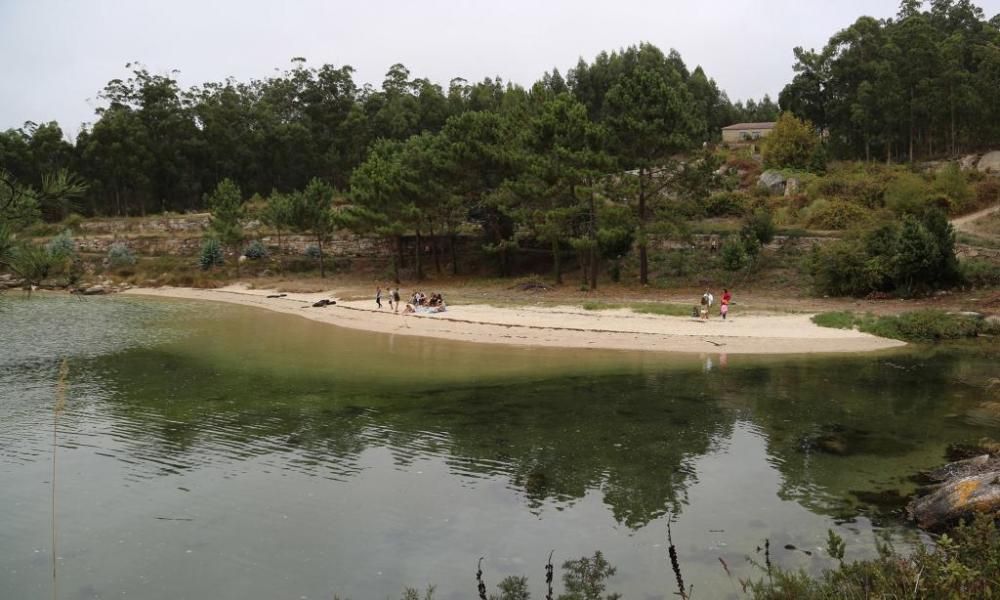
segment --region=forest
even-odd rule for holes
[[[214,82],[181,90],[173,74],[157,74],[130,62],[128,78],[111,80],[100,93],[102,108],[71,144],[55,121],[0,132],[0,227],[13,232],[39,219],[56,223],[73,214],[116,217],[211,210],[224,216],[215,229],[222,244],[242,244],[238,223],[247,207],[274,228],[313,233],[320,247],[337,228],[395,243],[402,263],[402,236],[450,240],[475,227],[502,275],[510,274],[509,253],[525,242],[551,248],[556,280],[561,280],[559,260],[571,250],[592,281],[602,257],[636,255],[640,283],[649,282],[648,240],[677,234],[691,218],[713,214],[712,201],[734,188],[733,177],[723,178],[724,166],[749,162],[720,144],[720,128],[733,123],[783,120],[789,135],[764,148],[764,167],[824,173],[830,160],[908,163],[990,148],[1000,142],[1000,16],[989,19],[969,0],[904,0],[896,17],[880,20],[865,16],[833,36],[821,51],[795,48],[795,77],[780,93],[777,105],[769,97],[735,103],[701,67],[689,68],[678,52],[643,43],[581,60],[564,75],[554,68],[528,88],[491,77],[475,84],[456,77],[447,86],[414,76],[401,64],[391,65],[380,88],[356,83],[351,66],[308,66],[305,58],[294,58],[290,69],[264,80]],[[771,216],[753,216],[759,202],[747,214],[751,238],[755,217],[766,231]],[[836,202],[831,209],[857,217],[861,207]]]

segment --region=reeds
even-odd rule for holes
[[[668,552],[673,572],[675,576],[678,589],[677,595],[683,600],[689,600],[690,596],[693,591],[693,586],[689,591],[685,586],[680,568],[678,556],[675,545],[672,540],[672,534],[670,524],[671,520],[668,516],[667,523]]]
[[[480,600],[487,600],[486,587],[485,583],[482,576],[483,576],[481,565],[485,557],[480,557],[477,564],[477,569],[476,576],[478,591],[478,596]]]

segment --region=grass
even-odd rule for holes
[[[919,310],[897,315],[877,316],[869,313],[860,315],[847,311],[829,312],[816,315],[812,319],[818,326],[843,329],[855,329],[881,337],[913,342],[929,342],[973,338],[982,335],[1000,335],[1000,325],[975,316],[952,313],[936,310]]]
[[[590,311],[596,311],[626,309],[639,314],[651,314],[665,316],[691,316],[691,306],[678,304],[658,303],[610,303],[595,301],[589,301],[582,304],[582,309]]]

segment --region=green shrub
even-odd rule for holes
[[[965,173],[962,172],[957,163],[951,162],[943,169],[937,173],[933,185],[933,190],[949,200],[950,212],[961,213],[965,211],[971,206],[975,196],[974,192],[968,183]]]
[[[113,268],[118,268],[135,265],[137,260],[134,254],[127,245],[122,242],[115,242],[109,248],[107,256],[109,265]]]
[[[53,258],[57,261],[63,261],[75,257],[77,253],[77,246],[69,230],[65,230],[51,239],[46,245],[46,249]]]
[[[216,266],[222,266],[224,263],[224,257],[219,240],[212,238],[208,238],[203,242],[199,260],[199,264],[202,270],[207,270]]]
[[[269,256],[269,252],[265,245],[259,240],[252,240],[245,249],[243,253],[249,260],[258,260],[265,259]]]
[[[799,119],[789,112],[785,112],[780,116],[771,133],[764,141],[762,151],[765,168],[792,168],[805,170],[811,166],[815,160],[814,154],[820,141],[815,128],[811,122]]]
[[[804,210],[804,222],[806,226],[814,229],[845,230],[863,225],[869,221],[871,217],[870,212],[861,206],[850,202],[839,200],[832,201],[821,199],[815,201]]]
[[[976,258],[961,261],[959,265],[962,280],[967,285],[978,288],[996,286],[1000,285],[1000,265],[994,263],[988,260]]]
[[[846,329],[852,329],[855,324],[855,318],[854,314],[848,311],[837,311],[818,314],[812,317],[813,322],[820,326],[829,328]]]
[[[63,219],[60,225],[66,230],[77,232],[80,230],[80,226],[85,219],[83,216],[77,213],[71,213],[64,219]]]
[[[724,268],[730,271],[738,271],[748,266],[752,260],[752,256],[747,252],[745,240],[739,236],[728,236],[723,243],[720,253]]]
[[[927,210],[931,191],[926,181],[916,174],[908,173],[902,175],[890,183],[886,191],[885,200],[886,207],[898,216],[907,215],[920,216]]]
[[[742,216],[746,210],[746,203],[747,199],[745,195],[737,192],[727,192],[715,193],[707,199],[705,205],[705,214],[709,217],[719,217]]]
[[[811,320],[819,326],[843,329],[857,328],[861,331],[882,337],[913,342],[929,342],[970,338],[976,337],[982,334],[993,334],[995,327],[985,320],[976,316],[949,313],[938,310],[928,309],[887,316],[876,316],[871,314],[859,315],[846,311],[822,313],[814,316]]]

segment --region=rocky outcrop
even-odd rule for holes
[[[983,173],[989,174],[1000,175],[1000,151],[993,151],[987,153],[980,158],[977,164],[977,170]]]
[[[791,177],[785,182],[784,193],[785,197],[792,196],[800,193],[801,187],[801,181],[797,178]]]
[[[910,516],[921,528],[934,531],[940,531],[956,524],[961,520],[968,520],[978,513],[986,513],[1000,519],[1000,454],[982,454],[977,456],[950,463],[942,467],[922,474],[921,480],[931,484],[926,493],[910,502],[907,509]]]
[[[758,186],[766,189],[773,194],[783,194],[786,188],[786,177],[780,172],[772,170],[769,170],[762,173],[758,180]]]

